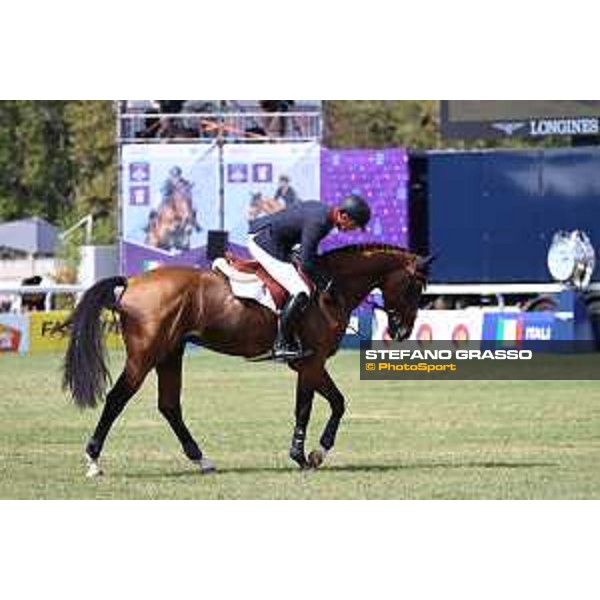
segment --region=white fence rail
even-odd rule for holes
[[[463,296],[472,295],[487,296],[485,295],[552,294],[559,293],[568,288],[561,284],[514,284],[509,283],[499,284],[434,284],[427,286],[424,293],[430,296],[453,295]],[[76,302],[86,290],[88,286],[78,285],[57,285],[23,286],[7,285],[0,283],[0,296],[17,296],[19,300],[13,308],[13,312],[19,312],[23,295],[45,295],[45,310],[51,310],[53,298],[58,295],[72,295]],[[592,284],[587,291],[600,291],[600,282]]]
[[[20,312],[21,308],[22,299],[24,295],[45,295],[45,310],[52,310],[52,299],[58,295],[68,295],[73,296],[76,300],[87,290],[86,286],[78,285],[51,285],[29,286],[15,286],[0,284],[0,296],[17,296],[17,302],[13,304],[12,312]]]

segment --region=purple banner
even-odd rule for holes
[[[347,234],[333,233],[321,244],[320,252],[341,246],[362,243],[386,243],[404,247],[408,246],[408,155],[404,149],[369,150],[327,150],[311,144],[284,144],[240,145],[226,147],[226,228],[229,232],[230,245],[242,254],[245,246],[248,214],[256,197],[273,198],[281,176],[291,181],[300,199],[315,199],[319,196],[326,203],[335,204],[351,193],[359,193],[370,203],[373,215],[367,231]],[[217,228],[218,219],[216,202],[218,166],[215,153],[206,151],[202,146],[184,145],[132,145],[123,148],[125,182],[121,201],[124,233],[121,247],[124,272],[130,276],[163,265],[184,264],[198,266],[207,266],[206,252],[207,231]],[[159,218],[164,207],[173,194],[173,189],[182,191],[193,219],[186,236],[171,236],[162,241],[151,237],[162,223]]]
[[[321,199],[330,204],[336,204],[350,193],[356,193],[364,197],[370,204],[372,211],[372,218],[366,232],[354,232],[346,234],[334,233],[321,243],[321,251],[352,244],[363,243],[386,243],[404,247],[408,247],[408,185],[409,181],[408,152],[403,149],[369,150],[333,150],[321,149]]]
[[[149,248],[124,241],[121,244],[121,251],[123,255],[127,257],[127,275],[134,275],[163,266],[174,266],[179,265],[196,267],[201,268],[210,268],[210,262],[206,256],[206,247],[201,247],[197,248],[171,256]],[[229,250],[235,254],[244,258],[248,256],[246,248],[237,244],[229,243]]]

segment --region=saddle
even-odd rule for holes
[[[258,261],[239,258],[230,253],[226,253],[224,258],[219,258],[214,261],[212,266],[213,270],[220,272],[229,280],[234,294],[238,297],[254,300],[277,313],[282,309],[289,296],[289,292],[274,279],[269,274]],[[314,286],[307,276],[299,270],[299,273],[312,290]]]

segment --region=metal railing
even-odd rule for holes
[[[214,142],[220,135],[226,142],[275,142],[320,141],[322,134],[322,113],[318,111],[213,113],[143,113],[135,112],[119,112],[118,138],[121,143]]]
[[[559,293],[569,288],[565,284],[559,283],[548,283],[544,284],[536,283],[473,283],[471,284],[431,284],[426,287],[425,293],[429,295],[485,295],[504,294],[508,295],[525,294],[546,294]],[[588,289],[592,291],[600,290],[600,283],[594,283]]]

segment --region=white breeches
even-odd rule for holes
[[[248,249],[253,257],[262,265],[269,274],[291,294],[294,295],[305,292],[309,297],[311,293],[309,287],[304,281],[298,273],[294,265],[277,259],[272,256],[255,243],[252,236],[251,236],[248,242]]]

